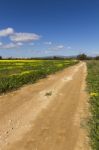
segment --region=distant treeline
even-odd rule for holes
[[[95,56],[95,57],[88,56],[85,54],[81,54],[76,57],[78,60],[99,60],[99,56]]]
[[[83,53],[84,54],[80,54],[76,56],[56,56],[42,57],[38,57],[24,58],[16,58],[12,57],[4,58],[1,56],[0,55],[0,60],[4,59],[5,60],[59,60],[68,59],[72,59],[85,60],[99,60],[99,56],[91,57],[92,56],[87,56],[87,55]]]

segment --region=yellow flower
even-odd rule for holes
[[[28,71],[25,71],[20,73],[20,75],[28,74],[34,71],[32,70]]]
[[[90,95],[91,97],[95,96],[95,97],[99,95],[99,94],[95,92],[91,92]]]

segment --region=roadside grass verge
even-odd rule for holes
[[[93,150],[99,150],[99,61],[88,61],[87,64],[88,70],[88,74],[87,78],[88,88],[90,96],[90,106],[91,116],[88,123],[90,130],[90,134],[91,140],[90,142]]]

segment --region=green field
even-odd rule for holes
[[[90,107],[92,115],[91,119],[89,121],[90,133],[91,139],[91,143],[93,150],[99,150],[99,61],[89,61],[88,63],[87,61],[88,71],[88,78],[87,76],[88,87],[90,95],[90,102],[91,106],[90,104],[91,107]]]
[[[45,77],[50,74],[55,73],[55,72],[63,69],[67,67],[75,64],[79,62],[75,60],[0,60],[0,93],[2,93],[11,90],[16,89],[21,86],[28,83],[33,83],[37,81],[37,80]]]

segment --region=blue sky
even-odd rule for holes
[[[68,56],[69,55],[76,55],[80,53],[85,53],[89,55],[99,55],[99,0],[0,0],[0,54],[4,57],[8,57],[12,56],[15,57],[28,57],[56,55]]]

